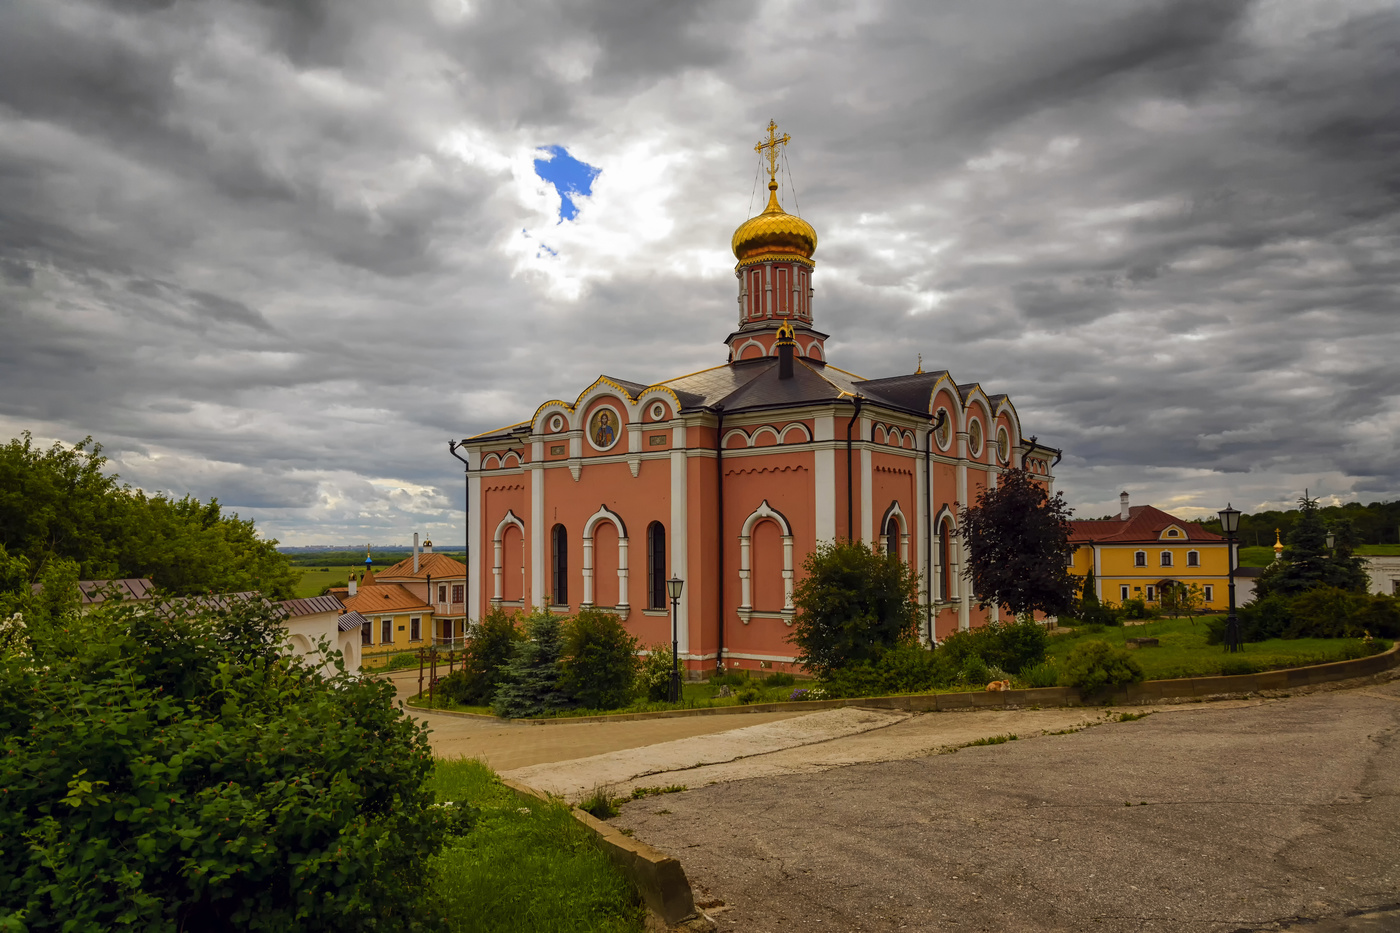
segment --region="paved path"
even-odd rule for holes
[[[686,772],[689,791],[628,803],[617,823],[681,859],[702,903],[725,902],[711,912],[724,930],[1162,931],[1204,933],[1292,928],[1334,931],[1396,929],[1400,889],[1400,682],[1276,700],[1165,707],[1139,721],[1108,723],[1069,734],[1027,737],[1065,718],[1083,721],[1104,713],[1081,710],[929,714],[858,735]],[[938,755],[942,746],[1013,731],[1021,740]]]

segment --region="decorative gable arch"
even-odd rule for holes
[[[886,530],[892,520],[896,523],[898,530],[898,555],[901,561],[909,564],[910,536],[908,519],[903,513],[898,500],[893,500],[882,516],[880,523],[878,536],[884,539]]]

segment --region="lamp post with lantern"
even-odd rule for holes
[[[679,703],[682,695],[681,682],[678,666],[678,602],[682,592],[684,582],[681,578],[674,576],[666,581],[667,592],[671,601],[672,629],[673,639],[672,643],[673,653],[673,663],[668,698],[671,703]]]
[[[1242,650],[1242,641],[1236,609],[1236,600],[1234,576],[1235,572],[1235,550],[1234,539],[1239,527],[1240,511],[1234,510],[1228,502],[1227,508],[1219,511],[1219,518],[1227,540],[1228,594],[1228,613],[1226,626],[1225,639],[1228,651],[1235,652]]]

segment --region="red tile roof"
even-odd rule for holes
[[[420,553],[419,570],[415,573],[413,569],[413,560],[411,556],[377,573],[377,578],[383,580],[414,579],[425,579],[429,574],[436,579],[465,578],[467,569],[463,563],[440,553]]]
[[[385,584],[377,583],[359,586],[355,596],[340,597],[345,607],[365,615],[390,612],[413,611],[431,612],[432,608],[400,585],[391,583]]]
[[[1185,537],[1176,540],[1199,543],[1221,543],[1225,538],[1203,528],[1199,524],[1182,520],[1152,506],[1131,506],[1127,522],[1120,519],[1073,521],[1070,543],[1083,544],[1141,544],[1162,542],[1161,534],[1168,526],[1175,525],[1183,531]]]

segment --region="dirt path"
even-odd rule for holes
[[[1029,737],[1102,717],[1102,711],[1074,710],[928,714],[877,730],[686,771],[687,792],[629,802],[616,822],[681,859],[702,903],[725,902],[711,912],[724,930],[1162,931],[1201,933],[1272,929],[1316,918],[1330,931],[1388,929],[1400,896],[1400,685],[1391,684],[1284,699],[1165,707],[1139,721],[1107,723],[1066,734]],[[1010,731],[1020,740],[938,754],[947,746]],[[1386,910],[1367,919],[1348,912]]]

